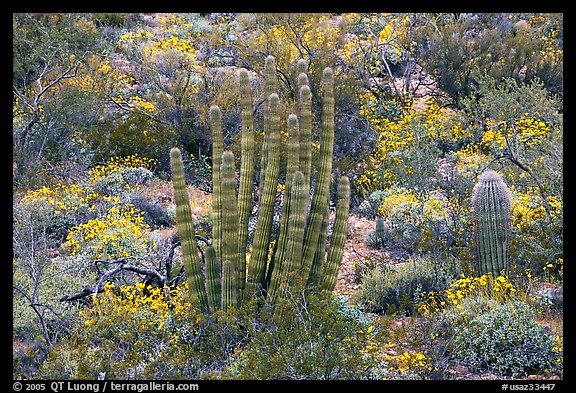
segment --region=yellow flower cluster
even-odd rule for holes
[[[413,223],[418,224],[425,219],[431,219],[433,220],[447,217],[448,215],[445,202],[439,198],[435,193],[429,193],[421,200],[412,189],[401,188],[385,197],[378,209],[379,214],[385,219],[400,218]]]
[[[533,117],[529,117],[528,114],[524,114],[521,118],[514,120],[509,128],[510,132],[506,135],[493,121],[488,122],[488,128],[483,134],[481,143],[489,148],[491,146],[496,148],[503,149],[507,147],[506,138],[507,136],[509,143],[517,141],[527,146],[533,146],[541,144],[544,138],[550,133],[551,129],[546,123],[539,119]]]
[[[322,16],[316,21],[310,20],[303,26],[304,34],[302,40],[305,47],[316,49],[323,48],[335,48],[339,46],[340,28],[336,27],[326,16]]]
[[[127,49],[136,42],[141,40],[148,39],[152,39],[153,35],[150,31],[140,30],[139,31],[127,33],[120,37],[117,43],[121,48]]]
[[[131,96],[132,104],[134,107],[143,111],[153,113],[156,109],[153,103],[150,102],[141,97],[137,96],[133,96],[132,98]]]
[[[192,64],[197,61],[196,54],[197,50],[191,44],[189,40],[179,38],[179,37],[173,35],[168,38],[162,38],[152,41],[143,48],[142,52],[145,57],[153,58],[160,54],[164,54],[168,51],[173,50],[178,52],[180,57],[187,60]]]
[[[92,307],[83,309],[80,314],[84,319],[84,326],[92,326],[101,318],[112,318],[116,315],[123,320],[130,320],[137,323],[139,329],[162,329],[169,320],[177,318],[188,318],[191,314],[191,305],[184,294],[183,287],[170,288],[166,287],[162,288],[136,283],[135,285],[123,285],[116,291],[112,283],[107,283],[102,294],[93,297]]]
[[[550,29],[546,36],[541,37],[542,45],[542,49],[540,50],[540,54],[544,59],[553,63],[560,63],[563,59],[563,50],[559,48],[558,43],[558,39],[559,29]]]
[[[420,352],[410,351],[406,351],[402,353],[397,355],[385,355],[386,359],[394,369],[396,371],[400,373],[415,372],[427,370],[429,371],[433,369],[433,366],[429,363],[431,359],[424,354]]]
[[[424,300],[418,304],[418,311],[423,314],[434,314],[445,310],[450,307],[461,308],[463,299],[475,296],[496,300],[501,303],[511,299],[516,291],[516,290],[507,277],[503,276],[499,276],[495,278],[490,273],[477,277],[465,277],[465,276],[452,282],[447,290],[441,291],[423,293]]]
[[[28,191],[19,202],[25,204],[48,204],[51,208],[53,213],[57,215],[67,211],[74,211],[85,210],[92,211],[94,201],[100,197],[96,194],[88,192],[77,184],[73,183],[69,184],[58,183],[51,188],[44,186],[36,190]]]
[[[536,188],[528,188],[526,192],[521,192],[514,189],[512,196],[512,225],[516,230],[529,233],[535,231],[538,227],[537,223],[547,219],[546,212],[542,198]],[[550,215],[553,217],[562,215],[563,209],[563,204],[561,199],[553,195],[547,197],[548,206],[550,207]]]
[[[137,154],[132,154],[132,155],[120,157],[112,157],[106,165],[98,165],[90,169],[89,173],[91,182],[96,183],[109,175],[128,167],[137,168],[144,168],[152,171],[156,165],[156,160],[144,157]]]
[[[151,229],[144,221],[143,216],[130,205],[124,205],[123,209],[112,207],[104,218],[95,218],[71,228],[62,247],[74,256],[82,249],[89,251],[92,260],[108,259],[113,260],[118,258],[144,254],[152,250],[157,245],[145,235]]]
[[[383,45],[386,49],[387,55],[392,61],[400,61],[404,52],[404,47],[410,45],[408,41],[408,35],[410,28],[410,23],[408,14],[402,14],[404,15],[392,18],[380,31],[378,35],[378,44]]]
[[[453,112],[441,107],[432,99],[428,99],[417,105],[415,101],[395,103],[398,114],[394,117],[390,116],[382,103],[378,103],[374,95],[366,92],[358,95],[360,106],[359,113],[367,119],[372,127],[379,132],[376,147],[365,163],[366,171],[357,181],[359,187],[369,192],[379,188],[389,187],[397,181],[399,171],[409,175],[413,173],[413,169],[405,163],[404,159],[398,157],[396,153],[400,151],[409,152],[415,151],[420,143],[439,143],[443,141],[450,143],[455,143],[472,137],[471,132],[464,128],[461,122],[453,120]],[[393,172],[392,168],[396,168]]]
[[[536,145],[540,143],[544,137],[550,133],[550,128],[547,124],[542,121],[538,119],[532,118],[522,118],[515,121],[514,124],[518,133],[518,140],[528,146],[532,145]]]

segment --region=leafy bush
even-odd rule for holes
[[[43,378],[56,379],[96,379],[100,373],[105,373],[107,378],[122,379],[140,379],[185,378],[194,379],[198,377],[199,369],[222,355],[201,346],[208,334],[218,335],[202,317],[187,302],[187,291],[183,288],[158,288],[146,287],[142,284],[116,288],[108,283],[105,291],[92,299],[92,304],[81,311],[81,323],[73,334],[53,348],[46,362],[42,365],[40,374]]]
[[[326,297],[311,295],[306,297],[295,295],[276,303],[274,308],[263,308],[260,318],[251,322],[248,326],[249,338],[238,353],[230,359],[231,361],[221,373],[213,374],[213,378],[256,379],[363,379],[370,378],[381,363],[376,338],[378,329],[374,329],[371,318],[357,309],[350,306],[343,297]]]
[[[377,337],[379,330],[368,315],[351,306],[344,297],[296,296],[278,303],[274,309],[265,304],[258,317],[254,318],[255,302],[248,302],[239,310],[218,311],[210,316],[204,316],[196,312],[187,300],[187,286],[172,289],[145,287],[141,284],[116,288],[108,283],[105,291],[92,299],[92,304],[81,311],[82,322],[71,336],[54,347],[39,374],[42,378],[57,379],[81,378],[94,379],[102,372],[107,378],[124,379],[228,378],[255,379],[350,379],[370,377],[379,365]]]
[[[414,314],[424,292],[447,289],[453,279],[461,273],[462,269],[458,261],[452,258],[438,259],[428,257],[413,257],[406,263],[396,267],[389,266],[375,269],[364,278],[363,285],[359,292],[357,301],[367,312],[393,314],[398,313]]]
[[[463,276],[451,283],[448,290],[426,293],[417,311],[423,316],[411,330],[412,342],[431,357],[438,368],[444,371],[444,376],[452,375],[455,366],[466,366],[470,372],[517,377],[533,373],[548,375],[562,372],[562,353],[561,336],[557,336],[537,321],[536,311],[540,308],[538,298],[531,295],[538,291],[532,286],[534,282],[528,272],[527,276],[519,276],[511,279],[503,276],[493,277],[489,274],[478,277]]]
[[[88,260],[113,260],[125,257],[136,257],[145,255],[156,246],[148,237],[147,233],[150,229],[145,223],[141,213],[129,205],[124,205],[119,208],[113,206],[104,217],[92,219],[85,223],[74,226],[69,232],[63,247],[71,256],[78,255]]]
[[[487,372],[515,377],[524,376],[532,372],[557,372],[562,359],[561,355],[554,350],[555,343],[553,335],[543,326],[535,321],[533,312],[527,303],[516,301],[511,301],[500,304],[494,300],[479,298],[467,298],[461,304],[461,308],[456,308],[443,315],[450,326],[454,337],[450,343],[450,351],[455,361],[468,367],[473,372]]]

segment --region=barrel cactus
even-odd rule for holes
[[[178,231],[183,246],[187,244],[185,267],[192,300],[204,313],[239,306],[248,299],[273,300],[279,296],[298,291],[334,291],[347,233],[347,220],[350,197],[350,183],[345,175],[339,179],[335,218],[332,232],[329,237],[328,230],[334,134],[334,81],[331,67],[324,70],[321,83],[322,119],[317,171],[312,171],[311,136],[312,129],[311,93],[306,72],[306,61],[300,60],[296,68],[298,92],[295,113],[286,117],[289,136],[286,146],[282,146],[280,135],[281,118],[274,57],[268,56],[265,63],[264,80],[264,138],[260,149],[255,148],[255,132],[253,118],[253,106],[247,69],[239,70],[241,121],[241,150],[238,191],[235,186],[236,176],[234,155],[223,148],[221,113],[216,105],[210,111],[213,136],[213,227],[211,245],[206,248],[204,267],[197,253],[187,193],[182,192],[183,170],[177,165],[173,165],[174,191],[179,193],[176,199]],[[278,181],[283,170],[285,174],[285,190],[278,234],[272,228]],[[256,191],[259,190],[256,224],[253,236],[249,236],[248,226]],[[286,167],[281,167],[280,150],[287,151]],[[257,152],[261,153],[259,174],[254,168]],[[180,151],[174,147],[170,155],[177,164]],[[253,185],[258,179],[260,183],[257,189]]]
[[[490,273],[495,277],[507,272],[510,260],[511,226],[511,196],[508,188],[499,174],[494,171],[486,171],[479,178],[474,188],[471,202],[473,208],[477,257],[477,270],[480,275]]]

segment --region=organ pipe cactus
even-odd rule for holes
[[[202,275],[200,261],[197,252],[197,248],[193,218],[189,202],[189,198],[186,187],[181,153],[178,148],[172,148],[170,152],[171,167],[173,179],[174,197],[176,205],[176,219],[177,231],[180,239],[183,258],[183,263],[188,283],[189,291],[192,304],[199,308],[201,312],[207,312],[209,308],[208,298]]]
[[[177,232],[181,238],[188,237],[185,263],[191,296],[204,312],[235,307],[252,298],[273,300],[284,293],[306,290],[330,291],[334,289],[346,239],[350,186],[348,178],[343,175],[339,180],[336,213],[332,233],[328,237],[329,208],[334,137],[334,85],[332,68],[325,68],[321,84],[322,121],[317,171],[312,171],[311,137],[312,131],[311,92],[306,72],[306,61],[299,61],[296,70],[298,91],[295,114],[287,115],[288,141],[286,146],[281,146],[280,133],[280,108],[276,85],[275,59],[268,55],[265,64],[263,139],[260,154],[260,174],[256,173],[254,166],[257,154],[255,147],[253,109],[248,72],[244,68],[239,71],[242,137],[238,193],[236,197],[234,155],[224,149],[220,109],[214,105],[210,110],[213,139],[213,221],[212,244],[206,248],[205,283],[202,279],[202,267],[197,253],[188,201],[180,196],[176,198],[177,211],[182,211]],[[281,171],[280,152],[282,148],[287,153],[285,190],[278,234],[272,228],[277,189]],[[249,236],[248,228],[255,191],[253,187],[255,178],[260,181],[256,226],[253,237]],[[182,187],[183,173],[173,164],[174,189]],[[247,255],[251,244],[253,253]]]
[[[475,236],[477,256],[477,268],[480,275],[490,273],[495,277],[507,271],[510,258],[511,226],[511,198],[510,193],[501,176],[496,171],[486,171],[479,178],[474,188],[471,202],[473,207],[475,227]]]

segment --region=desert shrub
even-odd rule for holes
[[[400,187],[393,187],[373,195],[377,195],[378,206],[376,215],[383,220],[383,227],[380,233],[372,232],[368,233],[365,240],[368,245],[375,248],[390,250],[402,250],[408,254],[423,254],[431,252],[443,252],[460,244],[460,238],[464,235],[460,233],[462,216],[454,213],[458,207],[453,205],[457,202],[446,197],[445,193],[439,190],[420,193],[413,189]]]
[[[139,283],[133,286],[123,286],[116,288],[108,283],[104,292],[92,298],[91,305],[81,311],[81,323],[72,336],[53,348],[48,358],[41,368],[41,377],[52,379],[96,379],[101,372],[109,379],[147,379],[198,378],[199,372],[223,357],[225,353],[214,350],[224,335],[222,325],[206,319],[193,308],[187,300],[187,291],[185,287],[167,288],[151,288]]]
[[[370,316],[349,304],[344,296],[298,296],[278,302],[273,309],[265,304],[255,318],[255,302],[248,302],[240,309],[220,310],[209,316],[200,314],[187,302],[187,286],[172,288],[154,288],[141,285],[115,287],[108,283],[105,291],[91,299],[91,305],[80,311],[81,320],[73,334],[53,348],[40,370],[39,377],[53,379],[94,379],[103,372],[107,378],[120,379],[284,379],[288,378],[309,379],[353,379],[372,376],[382,364],[379,354],[378,334],[381,332]]]
[[[434,291],[446,289],[450,284],[463,270],[457,259],[449,258],[436,259],[427,255],[427,257],[411,257],[408,262],[397,266],[385,266],[375,269],[364,277],[363,284],[357,297],[357,302],[366,312],[392,314],[414,314],[424,292]]]
[[[513,238],[511,248],[511,252],[515,262],[521,267],[530,269],[542,276],[546,273],[553,278],[562,279],[561,264],[555,263],[563,254],[563,203],[561,199],[551,195],[547,199],[548,208],[549,212],[547,214],[544,202],[536,190],[530,188],[524,192],[516,189],[512,193],[512,220]]]
[[[188,159],[184,160],[185,168],[185,173],[187,177],[187,183],[207,192],[211,192],[212,188],[212,169],[211,158],[207,155],[200,155],[197,158],[194,154],[190,154]]]
[[[488,373],[499,375],[517,377],[533,373],[548,374],[562,372],[562,352],[561,337],[554,334],[546,327],[538,322],[537,313],[539,301],[533,293],[538,293],[530,274],[511,278],[503,276],[494,277],[489,274],[477,277],[463,276],[452,282],[447,290],[426,293],[417,309],[423,316],[412,330],[411,343],[432,358],[437,368],[443,370],[445,376],[450,376],[455,366],[466,366],[472,373]]]
[[[472,372],[487,372],[515,377],[524,376],[529,373],[540,372],[546,373],[558,371],[562,356],[554,350],[555,343],[553,335],[543,326],[535,321],[533,311],[528,304],[518,301],[511,301],[500,304],[494,300],[489,300],[481,298],[469,298],[462,302],[461,307],[451,311],[443,316],[453,328],[454,337],[450,343],[450,352],[456,362],[467,366]]]
[[[356,308],[349,305],[344,297],[308,295],[304,297],[301,293],[276,302],[274,308],[264,308],[259,318],[248,325],[249,338],[239,351],[221,373],[212,375],[213,378],[250,379],[360,379],[370,378],[381,365],[377,340],[378,329],[375,329],[371,318]]]
[[[44,186],[34,190],[30,190],[21,196],[16,196],[14,200],[17,204],[17,208],[24,214],[26,214],[35,221],[37,225],[43,226],[53,237],[53,242],[60,242],[65,239],[67,231],[74,225],[87,219],[93,215],[94,205],[99,196],[76,183],[68,184],[58,183],[50,187]]]
[[[128,198],[128,203],[134,206],[134,208],[142,212],[145,223],[152,229],[170,226],[174,224],[175,210],[174,212],[174,216],[171,216],[166,207],[156,201],[150,200],[143,195],[135,194],[131,194]]]
[[[14,201],[13,212],[13,250],[12,273],[13,295],[13,323],[12,330],[14,340],[22,342],[22,349],[15,355],[19,359],[13,371],[25,378],[32,366],[29,360],[21,359],[19,355],[32,354],[29,359],[41,357],[49,346],[60,337],[68,334],[75,315],[75,306],[60,303],[58,299],[62,292],[81,285],[81,279],[73,274],[59,254],[59,244],[61,240],[60,228],[65,228],[67,224],[63,223],[58,215],[54,215],[54,207],[48,200],[34,199],[34,201]]]
[[[85,223],[79,224],[71,228],[65,241],[62,246],[70,255],[82,258],[88,261],[103,260],[113,260],[121,258],[144,256],[155,247],[155,243],[151,241],[147,235],[150,228],[144,221],[142,214],[130,205],[120,205],[120,207],[111,207],[105,216],[92,219]]]
[[[383,202],[384,198],[387,196],[385,191],[379,190],[375,190],[366,198],[362,200],[357,209],[360,215],[370,218],[375,218],[378,213],[378,209]]]
[[[97,167],[92,169],[91,174],[91,179],[92,185],[95,191],[102,195],[115,196],[121,195],[129,191],[133,191],[137,186],[145,183],[153,177],[153,173],[148,169],[143,167],[121,166],[116,167],[110,163],[107,167],[101,168]]]

